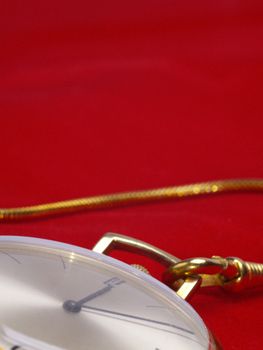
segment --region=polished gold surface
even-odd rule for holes
[[[181,262],[180,259],[150,244],[134,238],[118,234],[112,233],[107,233],[101,238],[93,248],[93,251],[103,254],[110,254],[111,251],[116,250],[121,250],[130,252],[149,257],[150,258],[160,263],[167,269]],[[185,276],[185,279],[178,278],[178,284],[175,289],[178,295],[185,299],[189,298],[199,286],[201,282],[201,278],[198,276]],[[175,282],[175,279],[172,280]]]
[[[28,219],[36,217],[41,217],[85,210],[92,210],[100,208],[116,207],[139,203],[182,198],[194,196],[214,194],[224,192],[253,191],[263,191],[263,179],[233,179],[231,180],[221,180],[185,185],[160,188],[138,191],[134,191],[94,196],[70,200],[56,202],[31,206],[27,206],[15,208],[4,208],[0,209],[0,221],[2,220]]]
[[[242,259],[235,257],[227,257],[228,264],[234,266],[236,269],[236,273],[232,276],[228,274],[222,274],[223,280],[223,287],[236,291],[239,291],[243,289],[252,287],[263,286],[263,264],[256,263],[243,261]]]
[[[164,276],[165,282],[171,285],[175,284],[176,286],[178,280],[185,280],[187,276],[196,277],[200,277],[201,281],[200,287],[219,286],[229,290],[237,291],[241,291],[242,289],[263,286],[263,264],[248,262],[246,262],[239,258],[235,257],[230,257],[224,258],[215,256],[211,258],[194,258],[183,260],[171,266],[166,272]]]
[[[168,267],[177,263],[180,262],[180,259],[150,244],[134,238],[114,233],[107,233],[99,240],[93,248],[93,251],[103,254],[109,254],[113,250],[121,250],[130,252],[135,253],[141,255],[147,256],[158,262],[162,264],[166,267]]]
[[[228,289],[236,291],[249,287],[263,286],[263,264],[247,262],[235,257],[230,257],[224,258],[217,256],[210,258],[199,257],[182,260],[164,251],[145,242],[133,238],[118,234],[112,233],[107,233],[102,237],[94,247],[93,250],[99,253],[109,254],[113,250],[123,250],[142,255],[147,256],[160,263],[166,267],[163,277],[163,282],[168,285],[176,291],[178,295],[185,299],[189,299],[196,290],[201,287],[219,286]]]

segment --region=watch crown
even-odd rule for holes
[[[151,274],[150,273],[148,270],[148,269],[141,265],[137,264],[131,264],[131,266],[147,274]]]

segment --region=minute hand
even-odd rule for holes
[[[103,288],[83,298],[78,301],[70,300],[65,301],[63,304],[63,308],[67,311],[71,312],[76,313],[80,312],[83,305],[89,301],[90,301],[110,291],[113,287],[112,285],[108,285]]]

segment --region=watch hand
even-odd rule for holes
[[[175,329],[185,332],[189,334],[193,334],[195,333],[185,328],[175,325],[171,323],[165,322],[147,318],[142,317],[134,315],[128,314],[110,310],[94,307],[84,305],[86,306],[83,306],[84,311],[92,311],[103,312],[103,313],[115,316],[126,317],[135,320],[147,322],[158,325],[165,326]]]
[[[71,312],[76,313],[81,311],[82,305],[89,301],[94,299],[99,296],[104,294],[111,290],[112,288],[121,284],[125,282],[117,277],[113,277],[103,283],[107,286],[85,297],[78,301],[70,300],[65,301],[63,304],[63,308],[67,311]]]
[[[92,313],[96,315],[118,319],[122,321],[140,325],[144,326],[165,332],[175,334],[179,336],[187,339],[198,344],[203,345],[193,337],[195,333],[189,329],[178,326],[172,323],[165,322],[133,315],[119,312],[100,308],[85,305],[82,307],[82,311]],[[169,327],[166,329],[160,327]]]
[[[83,305],[84,304],[110,291],[113,287],[114,286],[109,284],[103,288],[83,298],[78,301],[70,300],[65,301],[63,304],[63,308],[67,311],[75,313],[80,312]]]

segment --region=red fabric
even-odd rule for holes
[[[8,207],[99,194],[234,177],[263,177],[262,150],[263,7],[261,1],[187,1],[127,1],[88,1],[2,2],[0,11],[1,39],[0,91],[1,139],[0,207]],[[104,232],[113,231],[136,237],[156,245],[182,258],[193,256],[234,255],[250,260],[263,262],[262,245],[262,194],[232,194],[208,198],[192,199],[73,215],[51,219],[0,225],[0,234],[25,235],[53,239],[91,248]],[[241,296],[232,296],[216,290],[200,292],[191,302],[226,349],[261,349],[263,341],[262,322],[262,293],[247,293]]]

